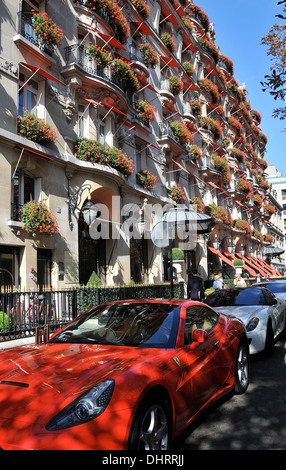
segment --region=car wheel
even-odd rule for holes
[[[268,321],[267,329],[266,334],[265,347],[264,352],[266,355],[270,355],[273,353],[274,349],[274,336],[272,326],[270,321]]]
[[[236,363],[235,382],[235,394],[241,394],[245,393],[248,387],[249,381],[249,358],[247,348],[242,342],[238,347]]]
[[[171,428],[168,410],[159,398],[152,398],[150,397],[141,404],[135,416],[130,433],[128,449],[131,450],[168,450],[170,443]]]

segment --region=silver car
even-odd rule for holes
[[[204,302],[216,310],[226,315],[232,315],[238,318],[244,323],[249,341],[250,354],[255,354],[263,351],[267,353],[271,353],[278,338],[284,331],[286,326],[286,301],[282,298],[275,295],[266,288],[258,287],[238,288],[239,287],[218,290],[209,295]]]

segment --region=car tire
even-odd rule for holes
[[[134,418],[129,437],[128,450],[168,450],[170,445],[171,433],[171,425],[170,414],[168,408],[159,397],[154,397],[150,396],[142,402],[137,411]]]
[[[249,381],[249,359],[248,350],[244,343],[240,343],[238,348],[236,361],[235,380],[235,386],[234,390],[235,394],[241,394],[245,393],[248,387]]]
[[[265,355],[269,356],[270,355],[274,352],[274,336],[272,326],[270,321],[268,321],[267,329],[266,334],[265,347],[264,351]]]

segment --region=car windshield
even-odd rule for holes
[[[124,303],[107,304],[95,307],[94,309],[88,311],[77,318],[50,340],[53,343],[77,343],[90,344],[131,346],[159,348],[171,348],[175,347],[178,325],[180,308],[176,305],[172,304],[139,302],[141,303],[122,302]]]
[[[251,287],[252,288],[240,289],[228,289],[216,291],[210,295],[205,299],[205,303],[212,307],[235,306],[265,305],[265,300],[263,292],[261,288],[257,288]]]
[[[274,283],[269,283],[266,285],[267,289],[268,289],[273,293],[286,293],[286,283],[278,283],[272,282]]]

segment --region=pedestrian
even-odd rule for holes
[[[215,277],[214,283],[213,284],[213,288],[216,290],[220,290],[224,288],[224,284],[223,280],[222,273],[218,273]]]
[[[193,299],[191,300],[196,300],[200,301],[204,299],[204,284],[203,280],[198,274],[197,270],[193,269],[191,273],[191,275],[188,280],[187,289],[188,298]]]
[[[181,270],[177,270],[177,282],[182,285],[183,298],[186,298],[187,294],[187,285],[185,281],[182,276],[182,272]]]
[[[240,274],[235,274],[234,281],[234,286],[237,287],[246,287],[246,283],[244,279],[242,278]]]

